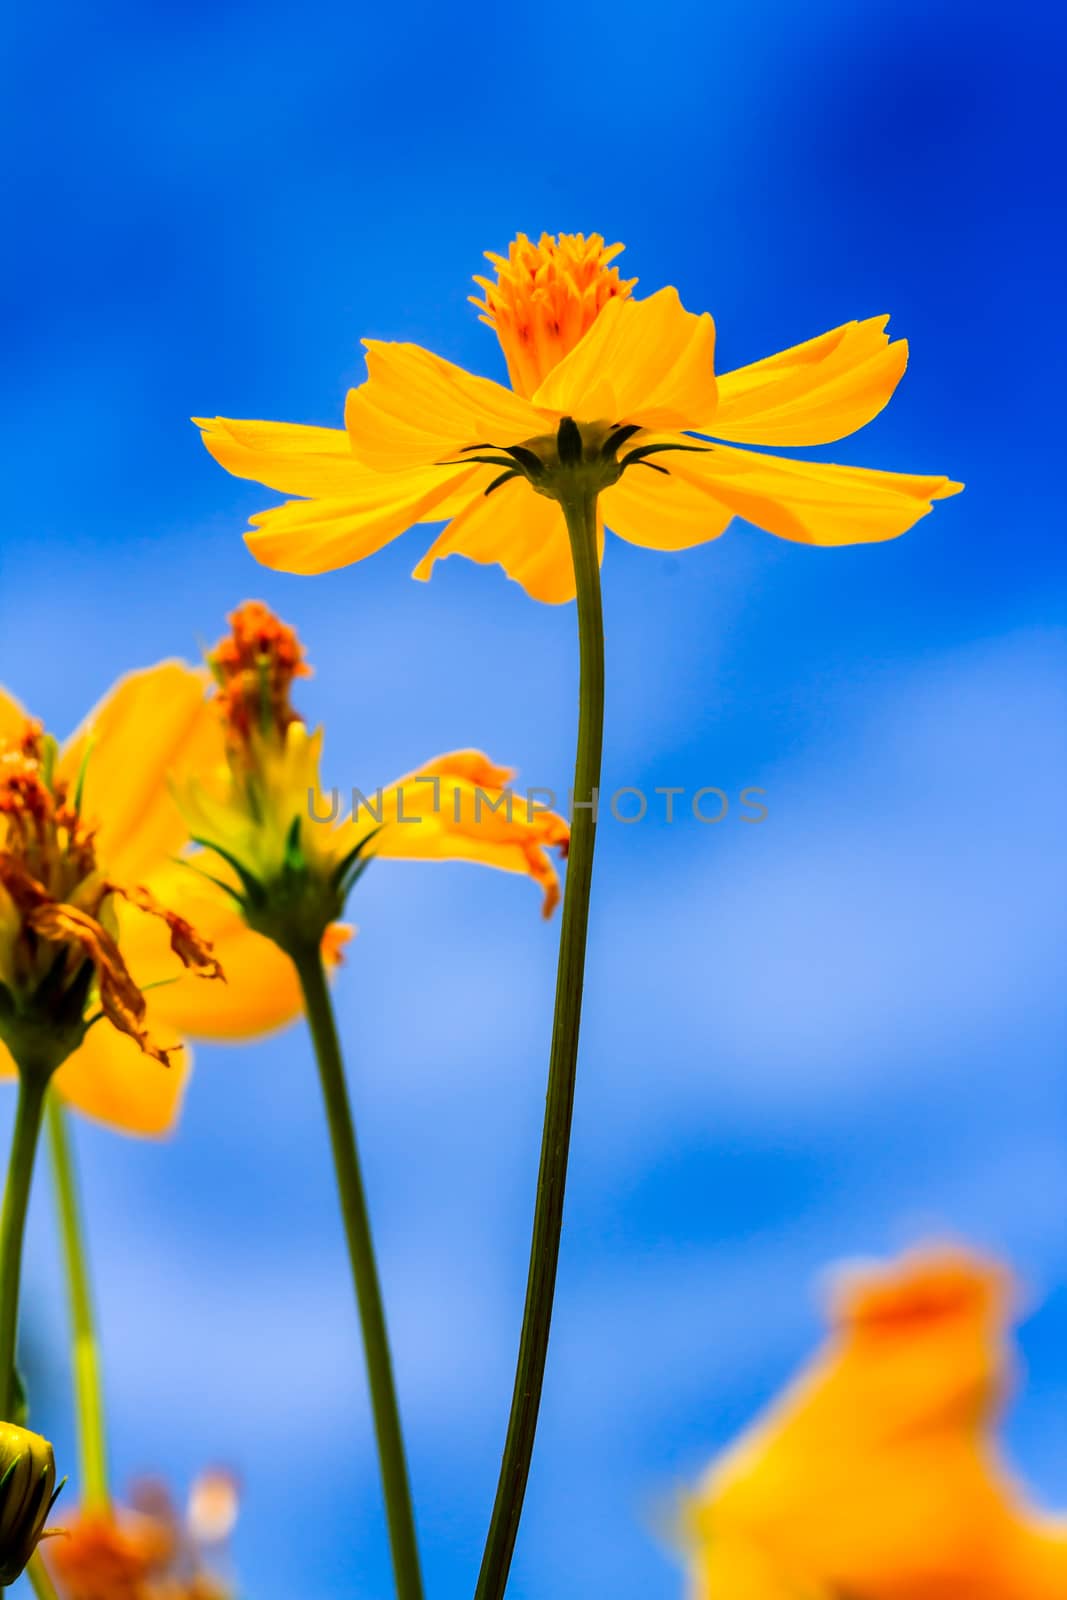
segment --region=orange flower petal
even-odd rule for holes
[[[545,432],[544,418],[525,400],[500,384],[474,375],[417,345],[366,340],[368,381],[348,393],[344,418],[355,457],[369,466],[386,472],[431,466],[454,457],[465,446],[485,442],[500,445],[517,443]]]
[[[361,497],[373,475],[354,458],[346,430],[281,423],[218,418],[193,420],[201,430],[204,444],[216,461],[232,474],[259,482],[286,495],[335,499]]]
[[[360,499],[293,500],[251,518],[255,528],[244,536],[253,555],[263,566],[297,574],[316,574],[347,566],[373,554],[416,523],[430,518],[451,498],[453,505],[466,500],[466,485],[474,485],[480,474],[477,468],[458,468],[448,473],[370,474]]]
[[[961,1250],[925,1250],[884,1268],[853,1273],[835,1299],[831,1339],[781,1401],[733,1447],[711,1473],[685,1520],[702,1546],[696,1563],[707,1594],[714,1595],[733,1562],[781,1581],[782,1594],[853,1595],[879,1600],[1053,1600],[1067,1592],[1067,1530],[1028,1508],[996,1456],[991,1433],[1007,1366],[1003,1332],[1008,1300],[1007,1277],[995,1264]]]
[[[671,475],[706,492],[715,504],[778,536],[802,543],[830,546],[886,540],[902,534],[931,510],[933,501],[958,493],[962,486],[943,477],[910,475],[859,468],[796,461],[716,445],[707,453],[665,456]]]
[[[668,468],[668,476],[634,465],[627,469],[618,483],[602,494],[601,503],[605,520],[609,528],[628,543],[664,551],[682,550],[718,537],[732,520],[733,513],[726,507],[717,506],[710,498],[705,488],[681,479]],[[670,459],[668,453],[657,459],[665,466]]]
[[[0,686],[0,742],[16,739],[20,736],[30,719],[28,714],[17,700]]]
[[[53,1081],[57,1092],[73,1107],[88,1116],[122,1132],[149,1137],[164,1135],[176,1124],[191,1066],[190,1053],[187,1048],[172,1056],[168,1067],[145,1056],[134,1041],[102,1021],[92,1026],[81,1046],[58,1070]],[[179,1042],[165,1027],[159,1028],[154,1007],[149,1005],[148,1024],[170,1049]]]
[[[410,859],[466,860],[529,876],[543,888],[543,914],[550,915],[559,897],[559,880],[545,849],[553,847],[565,852],[570,832],[564,819],[518,793],[505,792],[496,782],[506,771],[476,752],[464,751],[438,757],[414,774],[385,787],[382,792],[382,821],[369,846],[369,854],[385,858]]]
[[[59,764],[59,774],[74,784],[87,752],[83,815],[97,825],[98,857],[110,876],[132,884],[183,847],[188,831],[168,790],[168,778],[176,782],[223,762],[224,754],[216,716],[206,697],[207,675],[174,660],[121,678],[64,747]]]
[[[887,405],[907,365],[908,347],[904,339],[891,344],[885,331],[888,316],[847,324],[785,351],[718,377],[718,409],[705,430],[718,438],[743,443],[795,446],[824,444],[838,440],[864,426]]]
[[[423,581],[429,578],[436,562],[456,553],[481,564],[497,563],[536,600],[555,605],[574,599],[575,584],[570,546],[562,511],[558,503],[535,492],[524,478],[511,480],[489,495],[479,494],[442,532],[416,567],[412,576]],[[602,528],[599,553],[603,554]]]
[[[649,428],[704,430],[715,411],[714,324],[710,314],[695,315],[684,310],[675,288],[664,288],[645,300],[610,300],[576,347],[551,372],[532,397],[536,406],[585,421],[638,422]]]
[[[123,914],[121,944],[132,971],[142,984],[158,982],[148,995],[156,1025],[199,1040],[249,1040],[286,1026],[302,1013],[300,990],[291,961],[270,941],[247,927],[230,897],[186,868],[173,865],[151,879],[152,892],[194,925],[202,938],[209,940],[227,981],[210,983],[192,974],[177,975],[165,927],[132,911]],[[323,951],[329,967],[336,967],[350,931],[339,925],[328,934]]]

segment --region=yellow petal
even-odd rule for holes
[[[516,769],[498,765],[479,750],[468,748],[436,756],[397,782],[403,784],[414,778],[426,776],[455,777],[486,788],[503,789],[516,777]]]
[[[0,1080],[9,1080],[17,1078],[18,1074],[14,1061],[6,1045],[0,1039]]]
[[[630,543],[664,551],[685,549],[718,537],[732,519],[733,512],[715,504],[704,489],[678,477],[669,468],[666,476],[635,464],[626,470],[618,483],[603,494],[600,501],[608,528]],[[657,458],[664,466],[671,458],[667,453]]]
[[[90,1029],[81,1047],[59,1068],[53,1080],[58,1093],[75,1109],[120,1131],[148,1137],[166,1134],[176,1124],[191,1065],[189,1049],[178,1050],[167,1067],[143,1054],[134,1041],[101,1020]],[[179,1043],[177,1035],[158,1025],[154,1008],[150,1003],[148,1024],[168,1048]]]
[[[933,501],[953,495],[963,487],[942,476],[920,476],[792,460],[714,445],[707,453],[663,454],[671,475],[707,493],[716,506],[783,538],[807,544],[832,546],[886,540],[900,535],[931,510]]]
[[[29,715],[18,701],[0,686],[0,742],[17,739],[30,720]]]
[[[382,823],[371,840],[368,854],[387,858],[412,859],[466,860],[529,876],[544,890],[543,912],[548,917],[559,898],[558,877],[545,849],[554,847],[566,852],[570,831],[564,819],[523,795],[500,788],[500,780],[511,775],[478,752],[462,751],[438,757],[407,777],[385,787],[381,800]]]
[[[550,372],[533,397],[536,406],[585,421],[637,422],[649,428],[703,430],[715,411],[714,324],[709,314],[691,315],[682,306],[676,290],[666,287],[645,300],[613,299],[604,308],[576,347]]]
[[[154,865],[179,851],[187,837],[186,827],[169,793],[168,780],[180,783],[192,775],[213,769],[225,759],[216,714],[206,697],[207,675],[180,662],[168,661],[121,678],[88,717],[62,751],[59,774],[74,783],[86,756],[83,816],[98,825],[98,857],[107,875],[130,885],[149,873]]]
[[[463,503],[481,475],[476,468],[459,468],[447,473],[421,473],[369,474],[359,499],[292,500],[279,507],[252,517],[254,529],[244,536],[253,555],[263,566],[298,574],[317,574],[350,565],[372,554],[417,523],[433,516],[444,502]]]
[[[353,456],[346,430],[281,423],[216,418],[192,420],[201,428],[204,446],[225,469],[237,476],[257,481],[288,495],[330,499],[361,497],[374,475]]]
[[[563,515],[558,503],[535,492],[524,478],[509,481],[489,495],[479,494],[442,532],[413,571],[417,579],[428,580],[436,562],[455,553],[482,564],[497,563],[536,600],[555,605],[574,599],[575,589],[572,557]],[[603,555],[603,533],[601,528],[600,551]]]
[[[992,1263],[958,1250],[925,1250],[883,1269],[855,1274],[836,1301],[830,1339],[781,1401],[748,1431],[709,1474],[690,1521],[705,1546],[698,1559],[708,1576],[727,1552],[757,1552],[799,1593],[869,1596],[874,1600],[1053,1600],[1067,1592],[1067,1530],[1029,1509],[997,1458],[991,1437],[1006,1367],[1003,1331],[1009,1300],[1005,1275]]]
[[[369,466],[387,472],[429,466],[453,458],[462,447],[485,442],[498,446],[517,443],[545,432],[545,419],[526,401],[492,380],[478,377],[416,345],[366,341],[368,380],[347,396],[345,420],[354,455]]]
[[[209,941],[223,971],[225,982],[210,982],[178,969],[164,928],[153,919],[138,916],[135,909],[122,913],[121,947],[131,969],[142,984],[164,981],[149,992],[155,1026],[198,1039],[213,1040],[253,1039],[287,1025],[303,1011],[299,987],[291,962],[273,943],[247,927],[230,897],[186,868],[175,865],[157,874],[151,881],[152,894],[189,921],[201,937]],[[332,930],[324,952],[331,968],[337,966],[348,930]]]
[[[885,331],[888,316],[847,324],[790,349],[718,377],[718,407],[706,430],[717,438],[743,443],[795,446],[834,442],[864,426],[886,406],[907,366],[908,346],[903,340],[891,344]]]
[[[797,1582],[779,1570],[758,1549],[740,1542],[725,1542],[712,1537],[698,1565],[691,1600],[843,1600],[842,1596],[835,1596],[821,1583]]]

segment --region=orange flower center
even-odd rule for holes
[[[0,746],[0,853],[17,863],[56,900],[69,900],[77,887],[96,871],[93,831],[84,825],[75,806],[69,802],[67,784],[49,777],[46,762],[48,744],[40,724],[31,721],[17,741]]]
[[[53,770],[56,746],[37,723],[29,723],[19,738],[0,742],[0,921],[3,925],[5,962],[0,981],[22,993],[30,1011],[39,1002],[56,1025],[80,1021],[88,986],[79,987],[79,979],[95,977],[102,1012],[118,1030],[133,1037],[145,1052],[166,1064],[169,1052],[156,1046],[145,1031],[145,998],[128,970],[113,931],[113,920],[104,907],[116,895],[167,924],[172,950],[183,965],[209,977],[222,977],[210,947],[181,916],[160,906],[144,888],[127,889],[106,879],[97,866],[94,831],[81,820],[79,794],[70,799],[67,785]],[[60,982],[57,956],[65,966]]]
[[[260,601],[245,602],[227,618],[232,630],[207,657],[219,687],[217,698],[232,755],[246,755],[254,734],[283,738],[290,724],[301,719],[289,703],[293,678],[311,676],[297,634]]]
[[[609,300],[629,296],[637,280],[621,280],[618,269],[610,264],[625,248],[619,244],[606,246],[602,235],[542,235],[536,245],[522,233],[510,244],[507,258],[485,252],[497,273],[497,282],[475,275],[485,298],[469,297],[482,313],[481,319],[496,331],[505,356],[512,385],[516,392],[530,399],[548,373],[576,346]]]

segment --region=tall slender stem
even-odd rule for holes
[[[106,1436],[99,1345],[95,1324],[83,1226],[81,1219],[72,1151],[63,1106],[54,1093],[48,1094],[46,1116],[71,1323],[72,1364],[79,1447],[81,1501],[84,1511],[105,1511],[109,1504]]]
[[[29,1582],[38,1600],[60,1600],[45,1566],[38,1549],[31,1558],[25,1570]]]
[[[579,714],[572,811],[572,828],[563,908],[546,1104],[526,1296],[511,1410],[493,1511],[476,1591],[476,1600],[502,1600],[506,1588],[531,1462],[547,1356],[561,1236],[575,1084],[596,821],[595,804],[601,769],[604,690],[604,638],[600,586],[595,492],[584,492],[563,503],[575,568],[580,656]]]
[[[16,1371],[18,1314],[24,1230],[47,1081],[46,1075],[35,1071],[20,1073],[17,1105],[0,1224],[0,1420],[11,1420],[17,1394]]]
[[[361,1319],[368,1377],[398,1600],[422,1600],[422,1585],[412,1502],[384,1312],[354,1126],[333,1009],[318,947],[293,952],[314,1044],[325,1104],[353,1280]]]

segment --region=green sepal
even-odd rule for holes
[[[306,868],[307,862],[300,842],[301,822],[302,818],[298,815],[293,818],[286,836],[284,852],[284,865],[286,870],[292,872],[300,872]]]
[[[243,908],[244,900],[240,892],[224,880],[206,871],[188,858],[180,857],[170,857],[172,863],[180,866],[216,887],[232,898],[238,906]]]
[[[609,434],[602,444],[600,453],[604,459],[609,460],[615,456],[617,450],[630,438],[641,430],[639,424],[626,424],[618,427]]]
[[[54,780],[55,768],[58,757],[58,743],[52,734],[44,734],[41,739],[42,757],[42,774],[44,782],[49,791],[54,793]]]
[[[371,857],[364,856],[364,852],[380,830],[375,829],[358,842],[341,860],[334,868],[330,877],[330,885],[343,902],[370,863]]]
[[[95,737],[91,734],[87,740],[75,783],[73,799],[73,809],[80,817],[89,762],[95,745]]]
[[[566,466],[578,465],[582,460],[583,450],[582,433],[573,418],[566,416],[559,421],[557,433],[557,447],[560,464]]]
[[[531,480],[535,481],[544,476],[546,468],[544,463],[538,455],[527,447],[520,444],[507,447],[503,447],[505,454],[513,458]]]
[[[191,836],[191,842],[215,853],[229,865],[241,882],[248,903],[253,906],[262,906],[266,900],[266,891],[261,881],[253,875],[233,853],[211,840],[197,836]]]
[[[625,469],[629,465],[640,463],[646,457],[653,454],[669,451],[708,453],[714,449],[712,445],[696,445],[668,443],[656,443],[637,447],[621,459],[620,466]]]
[[[524,475],[519,467],[513,467],[498,475],[487,487],[483,492],[486,498],[505,483],[516,478]]]

